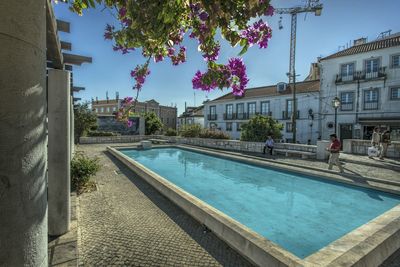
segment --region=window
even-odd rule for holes
[[[400,66],[400,53],[399,55],[395,55],[391,56],[391,67],[394,68],[399,68]]]
[[[286,132],[290,133],[293,132],[293,126],[291,122],[287,122],[286,125]]]
[[[256,103],[254,102],[250,103],[248,103],[248,112],[249,116],[255,115],[256,111]]]
[[[107,107],[107,111],[109,114],[110,110],[110,107]]]
[[[241,131],[241,127],[242,123],[236,123],[236,127],[237,131]]]
[[[400,100],[400,86],[398,87],[396,87],[390,88],[390,99],[393,100]]]
[[[116,110],[116,107],[113,107],[113,112],[117,111]]]
[[[286,108],[287,113],[290,114],[292,113],[293,109],[293,100],[291,99],[287,99]]]
[[[226,107],[226,113],[225,118],[228,119],[233,119],[233,104],[227,104]]]
[[[104,107],[101,107],[101,113],[105,112],[104,111]]]
[[[244,119],[244,104],[242,103],[240,103],[236,105],[237,117],[239,119]]]
[[[340,96],[341,102],[340,109],[343,111],[349,111],[353,110],[353,106],[354,92],[342,92]]]
[[[227,122],[226,125],[226,131],[232,131],[232,122]]]
[[[341,72],[340,72],[342,79],[351,79],[353,77],[354,69],[354,63],[350,63],[346,64],[342,64],[341,67]]]
[[[379,92],[377,88],[372,88],[374,89],[369,89],[364,91],[364,110],[374,110],[378,109]]]
[[[377,76],[379,64],[379,59],[375,58],[377,59],[369,59],[365,61],[365,67],[366,79],[372,78],[376,78]]]
[[[97,108],[95,108],[95,112],[98,113],[99,111],[99,109]]]
[[[261,111],[260,109],[262,115],[269,115],[270,111],[270,102],[268,101],[264,101],[262,102],[261,103],[261,109],[260,107]]]
[[[208,117],[210,117],[207,119],[212,120],[216,120],[217,115],[216,114],[216,106],[210,106],[210,113]]]

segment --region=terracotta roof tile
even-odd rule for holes
[[[290,86],[289,84],[284,92],[277,92],[277,88],[276,85],[261,87],[253,88],[249,88],[245,90],[245,95],[241,97],[237,97],[230,93],[224,95],[209,102],[230,100],[245,99],[259,97],[273,96],[284,95],[288,95],[292,94],[291,84]],[[318,92],[320,89],[320,80],[314,80],[310,81],[296,82],[296,93]]]
[[[393,35],[395,36],[385,38],[385,39],[378,40],[359,45],[356,45],[344,50],[338,52],[323,58],[320,60],[325,60],[339,57],[362,53],[396,46],[400,46],[400,34]]]

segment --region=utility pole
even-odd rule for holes
[[[297,113],[296,90],[296,80],[295,63],[296,41],[297,19],[297,14],[302,13],[314,12],[316,16],[320,16],[322,9],[322,4],[319,3],[319,0],[308,0],[308,4],[304,7],[284,8],[279,8],[275,9],[275,13],[280,14],[291,14],[291,28],[290,51],[290,59],[288,76],[289,80],[289,84],[292,84],[292,115],[291,119],[292,123],[293,137],[292,136],[293,143],[296,143],[296,139],[297,129],[296,125]],[[281,23],[279,23],[279,28],[282,29]]]

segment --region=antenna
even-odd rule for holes
[[[108,91],[106,91],[106,98],[107,104],[109,102]]]
[[[118,102],[119,98],[119,93],[120,92],[116,91],[116,99]]]
[[[392,30],[390,29],[386,31],[381,32],[381,33],[378,35],[377,40],[386,38],[387,37],[390,35]]]

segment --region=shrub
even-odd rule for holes
[[[200,132],[199,137],[202,138],[219,139],[230,139],[230,136],[224,132],[220,131],[207,129],[204,129]]]
[[[175,136],[177,135],[177,131],[175,129],[169,128],[168,128],[165,133],[166,136]]]
[[[145,114],[145,135],[151,135],[163,128],[163,124],[158,116],[153,112],[150,112]]]
[[[183,125],[180,130],[179,132],[180,136],[185,137],[190,137],[194,138],[195,137],[199,137],[200,133],[201,133],[202,129],[201,125],[197,124],[193,124],[191,125]]]
[[[113,132],[99,131],[89,131],[88,134],[88,136],[118,136],[121,134]]]
[[[76,152],[71,162],[71,186],[72,190],[76,190],[78,194],[89,190],[95,186],[93,182],[90,181],[91,176],[95,175],[100,168],[100,165],[97,158],[92,159],[87,156],[82,152]]]
[[[241,141],[245,141],[264,142],[269,135],[276,139],[280,139],[282,135],[281,130],[283,129],[283,125],[279,123],[275,120],[270,117],[262,116],[263,115],[258,115],[250,119],[248,123],[243,124],[241,128]]]
[[[97,127],[97,117],[89,108],[89,103],[86,103],[82,104],[78,104],[74,111],[74,116],[75,138],[75,143],[78,143],[79,139],[79,137],[84,136],[86,136],[89,131],[91,130],[95,130]]]

